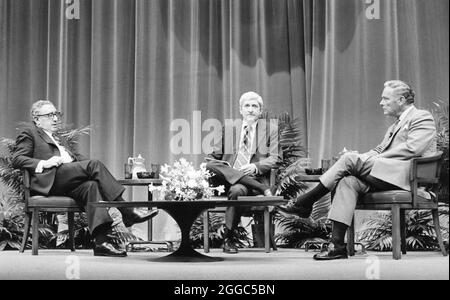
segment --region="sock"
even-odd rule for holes
[[[331,242],[336,246],[344,246],[345,243],[344,242],[346,232],[348,227],[346,224],[336,221],[333,220],[332,229],[332,235]]]
[[[107,236],[111,231],[111,223],[105,223],[103,224],[98,226],[93,233],[94,240],[96,245],[99,245],[109,240]]]
[[[295,204],[297,206],[301,206],[307,208],[311,208],[315,202],[328,193],[329,191],[320,181],[319,184],[311,190],[304,194],[298,197]]]
[[[244,185],[249,188],[257,190],[263,194],[265,190],[270,189],[270,186],[266,185],[247,175],[243,176],[238,182]]]

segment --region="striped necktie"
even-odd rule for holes
[[[233,167],[236,169],[240,169],[241,167],[249,162],[250,156],[250,150],[249,145],[250,147],[249,139],[251,127],[250,128],[247,124],[244,128],[244,135],[241,143],[240,146],[236,160]]]

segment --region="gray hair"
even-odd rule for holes
[[[244,103],[245,101],[252,100],[256,100],[260,106],[261,110],[263,106],[263,100],[261,96],[255,92],[251,91],[250,91],[241,95],[240,99],[239,100],[240,108]]]
[[[410,104],[414,103],[415,96],[415,92],[411,89],[409,85],[404,82],[400,80],[391,80],[384,83],[384,87],[388,87],[392,89],[394,94],[399,96],[403,96],[406,100],[407,103]]]
[[[51,101],[45,100],[39,100],[32,104],[30,111],[31,118],[33,119],[36,117],[37,113],[37,112],[42,106],[47,105],[54,105]]]

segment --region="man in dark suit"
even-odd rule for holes
[[[228,200],[236,200],[240,196],[261,194],[267,196],[272,195],[269,183],[270,170],[277,167],[280,160],[278,148],[278,127],[276,123],[260,119],[263,103],[261,96],[254,92],[247,92],[242,95],[239,101],[242,120],[226,123],[223,129],[222,134],[215,146],[212,153],[208,155],[207,169],[216,175],[213,178],[216,184],[224,184],[228,192]],[[233,241],[235,237],[235,231],[240,221],[242,209],[237,207],[227,207],[225,215],[225,237],[223,249],[225,253],[237,253],[237,247]]]
[[[117,182],[108,170],[100,161],[87,159],[75,150],[71,152],[64,137],[56,134],[59,127],[61,114],[49,100],[39,100],[32,105],[31,114],[33,124],[23,129],[18,136],[16,142],[17,148],[13,155],[12,163],[15,168],[26,169],[30,172],[30,192],[35,195],[66,195],[75,199],[85,209],[90,231],[95,240],[94,255],[99,256],[126,256],[126,252],[108,239],[113,221],[106,208],[95,208],[87,204],[102,201],[124,201],[121,196],[124,190],[123,186]],[[131,226],[135,223],[143,222],[157,215],[157,209],[144,214],[130,208],[120,208],[125,226]]]
[[[415,94],[408,84],[397,79],[385,82],[380,104],[385,115],[393,117],[396,121],[388,129],[383,140],[377,147],[363,154],[349,153],[344,155],[325,173],[321,176],[319,184],[312,190],[302,195],[295,201],[277,208],[284,213],[295,214],[301,217],[309,217],[314,203],[330,191],[334,191],[333,201],[330,209],[329,216],[333,223],[331,244],[327,251],[314,255],[315,260],[327,260],[347,258],[347,253],[344,241],[345,233],[352,220],[356,204],[359,196],[372,190],[411,189],[409,182],[410,168],[410,160],[415,157],[428,156],[433,155],[436,151],[436,129],[434,120],[430,112],[417,109],[414,105]]]

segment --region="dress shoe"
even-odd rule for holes
[[[224,243],[223,250],[224,253],[233,254],[237,254],[238,252],[238,250],[235,244],[229,239],[225,239]]]
[[[154,217],[158,214],[158,209],[153,209],[155,210],[151,210],[146,213],[138,212],[140,211],[135,210],[131,213],[127,214],[122,214],[123,222],[126,227],[129,227],[137,223],[141,223],[146,221]]]
[[[348,258],[346,246],[344,245],[335,246],[333,243],[330,243],[327,250],[320,253],[314,255],[313,258],[316,260],[327,260],[342,259],[346,259]]]
[[[117,249],[112,243],[108,242],[103,242],[103,243],[99,245],[95,245],[94,250],[94,256],[104,256],[119,257],[123,257],[127,256],[127,255],[126,251],[122,251]]]
[[[289,203],[285,205],[281,205],[277,207],[279,211],[289,214],[293,214],[297,215],[302,218],[309,218],[311,214],[312,210],[312,208],[306,208],[301,206],[297,206],[293,203]]]

